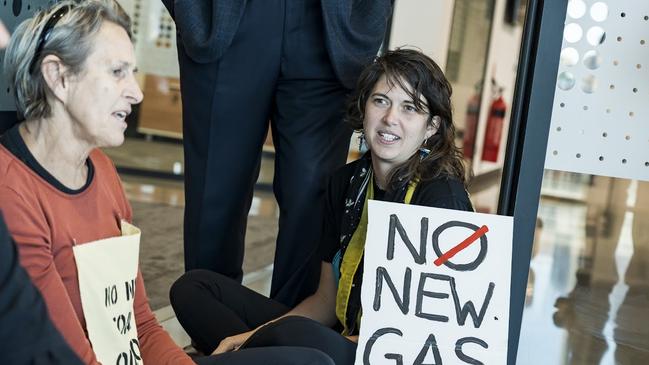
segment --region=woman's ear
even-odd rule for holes
[[[437,116],[433,116],[431,123],[427,126],[426,139],[427,139],[436,134],[441,124],[441,117]]]
[[[52,94],[63,103],[66,103],[68,98],[69,85],[69,81],[67,78],[67,69],[60,59],[60,58],[55,55],[47,55],[43,60],[41,66],[41,70],[44,80]]]

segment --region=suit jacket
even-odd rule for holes
[[[375,57],[384,38],[387,24],[392,12],[393,0],[321,0],[326,47],[336,73],[341,82],[348,88],[353,88],[360,72],[365,65]],[[246,6],[246,0],[162,0],[174,19],[185,51],[190,58],[199,63],[207,63],[217,61],[226,51],[233,39]]]

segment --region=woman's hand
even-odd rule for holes
[[[221,341],[217,348],[213,351],[212,355],[215,355],[227,352],[234,351],[238,350],[241,345],[253,334],[254,334],[255,330],[250,331],[246,332],[233,336],[227,337]]]
[[[357,335],[353,336],[345,336],[347,339],[355,343],[358,343],[358,340],[359,336]]]

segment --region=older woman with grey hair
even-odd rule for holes
[[[123,143],[127,115],[144,98],[135,77],[136,63],[130,29],[130,19],[119,5],[111,0],[90,0],[82,2],[62,1],[28,19],[18,26],[6,51],[4,69],[14,93],[18,114],[24,120],[0,137],[0,208],[7,220],[7,226],[17,244],[21,262],[42,294],[53,322],[77,355],[87,364],[194,364],[158,324],[148,304],[142,277],[137,265],[140,231],[131,224],[132,212],[113,164],[98,148],[119,146]],[[202,364],[257,364],[331,364],[331,359],[318,351],[288,348],[275,351],[253,350],[196,360]]]
[[[73,247],[121,235],[121,221],[131,221],[132,213],[112,163],[97,147],[119,146],[123,141],[127,114],[144,97],[134,77],[135,59],[130,32],[130,20],[120,7],[110,2],[89,1],[85,3],[63,2],[34,16],[18,26],[6,51],[4,69],[13,91],[19,116],[26,119],[2,135],[0,151],[0,208],[6,217],[9,230],[17,244],[21,262],[43,295],[51,318],[70,346],[85,363],[94,364],[108,360],[98,358],[94,330],[86,326],[90,322],[85,314],[91,311],[82,300],[83,292]],[[138,346],[134,346],[133,356],[155,364],[193,364],[191,360],[158,324],[148,305],[141,276],[136,268],[135,298],[131,304]]]

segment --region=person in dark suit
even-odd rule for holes
[[[245,230],[254,187],[260,168],[261,149],[270,123],[275,150],[275,170],[273,189],[280,208],[279,224],[271,291],[271,297],[291,307],[316,290],[318,276],[318,257],[312,236],[321,232],[323,181],[328,174],[345,163],[351,131],[342,121],[345,99],[364,65],[378,54],[392,10],[393,0],[248,0],[196,1],[162,0],[177,24],[181,90],[183,102],[183,132],[186,169],[185,188],[186,203],[184,229],[185,270],[208,269],[241,281]]]
[[[16,248],[8,233],[2,216],[0,213],[0,364],[82,364],[49,319],[46,306],[40,294],[19,262]]]

